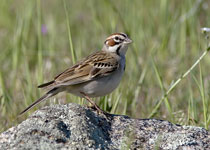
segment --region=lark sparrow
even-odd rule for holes
[[[94,53],[88,56],[81,61],[66,70],[55,77],[53,81],[48,82],[37,87],[42,88],[48,89],[48,92],[43,96],[33,103],[23,111],[19,114],[21,115],[30,109],[37,104],[61,92],[65,91],[86,99],[92,104],[97,111],[104,112],[95,104],[96,103],[89,98],[92,97],[98,97],[103,96],[112,92],[119,84],[125,69],[125,60],[126,62],[125,56],[128,46],[132,41],[125,33],[114,33],[107,38],[104,43],[102,50]]]

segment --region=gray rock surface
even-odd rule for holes
[[[19,150],[24,149],[37,149],[41,150],[52,149],[63,149],[61,150],[70,149],[111,149],[210,149],[210,132],[201,127],[183,126],[173,124],[167,121],[152,119],[132,119],[126,116],[118,115],[110,115],[106,117],[103,114],[99,115],[91,109],[75,104],[69,104],[65,105],[60,105],[48,106],[33,113],[29,118],[18,125],[9,129],[6,131],[0,134],[0,150],[17,149]]]

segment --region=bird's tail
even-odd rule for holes
[[[38,86],[38,88],[46,88],[51,86],[52,87],[55,82],[56,81],[51,81],[46,83],[45,83]]]
[[[28,111],[36,105],[45,100],[48,98],[49,98],[57,94],[57,92],[58,94],[60,90],[58,89],[60,88],[53,88],[53,89],[49,91],[44,95],[29,106],[19,114],[19,116],[23,114]]]

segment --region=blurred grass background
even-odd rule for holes
[[[200,30],[201,27],[210,27],[210,1],[204,0],[178,0],[174,1],[162,0],[132,0],[134,1],[126,0],[80,0],[76,1],[72,0],[47,0],[43,1],[39,0],[34,1],[24,0],[15,1],[11,0],[1,0],[0,5],[0,120],[0,132],[19,123],[35,110],[44,106],[56,103],[61,103],[63,104],[72,102],[82,104],[87,102],[69,94],[61,94],[41,104],[20,118],[16,118],[19,113],[30,104],[41,96],[45,92],[37,89],[37,85],[50,80],[56,75],[77,61],[91,53],[102,48],[105,38],[113,32],[126,32],[131,38],[134,41],[127,54],[126,71],[120,86],[110,95],[97,99],[97,103],[105,110],[112,113],[129,115],[134,118],[148,118],[160,99],[173,82],[179,78],[200,56],[206,49],[206,41]],[[209,101],[210,97],[210,57],[208,53],[196,68],[191,71],[187,78],[183,79],[161,104],[159,108],[152,117],[166,120],[183,125],[192,125],[204,127],[208,129],[210,125],[210,106]]]

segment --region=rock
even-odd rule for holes
[[[0,150],[17,149],[19,150],[24,149],[63,149],[61,150],[69,149],[73,150],[74,149],[128,149],[210,149],[210,132],[201,127],[185,126],[176,125],[166,121],[154,119],[133,119],[126,116],[118,115],[109,115],[106,117],[102,114],[99,115],[91,109],[75,104],[69,104],[65,105],[60,105],[48,106],[33,113],[29,118],[18,125],[9,129],[6,131],[0,134]]]

